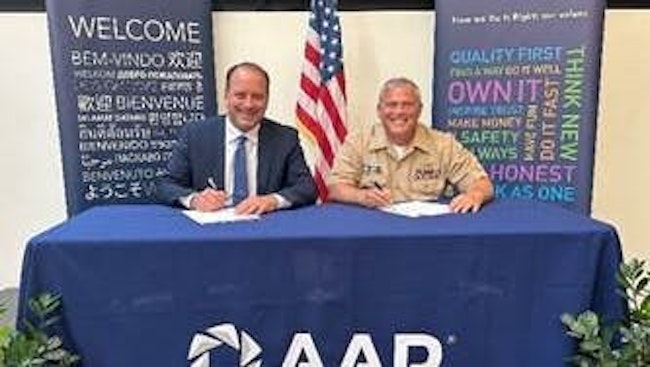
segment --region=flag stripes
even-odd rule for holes
[[[311,5],[310,17],[305,46],[303,68],[301,73],[296,113],[298,127],[315,147],[316,156],[314,162],[314,178],[318,187],[320,200],[326,200],[327,196],[326,180],[332,167],[336,152],[344,140],[347,133],[345,79],[343,71],[341,33],[339,18],[336,13],[337,1],[333,0],[312,0]]]

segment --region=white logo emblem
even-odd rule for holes
[[[192,339],[187,359],[192,362],[190,367],[210,367],[210,351],[218,347],[227,346],[239,352],[239,367],[261,367],[262,361],[259,357],[262,350],[258,343],[245,331],[238,332],[234,325],[229,323],[224,323],[209,328],[200,333],[196,333]]]

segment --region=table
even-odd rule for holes
[[[340,366],[346,352],[362,351],[358,361],[378,362],[383,366],[410,365],[393,362],[393,356],[406,348],[407,360],[414,365],[430,366],[432,351],[421,347],[395,347],[401,336],[418,335],[440,343],[443,366],[561,366],[576,347],[559,320],[561,314],[593,309],[608,319],[622,318],[625,305],[615,293],[615,274],[622,255],[614,227],[549,204],[525,201],[496,201],[475,214],[407,218],[358,207],[330,204],[272,213],[256,221],[201,226],[189,220],[177,209],[153,205],[95,207],[33,238],[26,247],[21,278],[19,320],[27,318],[26,299],[45,291],[61,293],[64,305],[61,332],[66,344],[84,357],[84,366],[187,366],[191,341],[215,341],[199,335],[218,324],[222,341],[233,335],[246,351],[206,344],[193,365],[215,366],[215,358],[234,360],[229,366],[278,366],[295,351],[302,362],[319,357],[324,366]]]

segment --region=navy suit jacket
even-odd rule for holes
[[[225,116],[217,116],[209,119],[189,123],[179,131],[178,140],[167,166],[169,172],[157,180],[156,195],[160,202],[169,205],[180,205],[179,198],[204,189],[208,186],[208,180],[211,176],[220,190],[224,190]],[[258,146],[257,195],[278,193],[288,200],[295,207],[313,204],[317,196],[317,190],[310,172],[306,165],[296,130],[290,127],[281,125],[265,118],[260,124]]]

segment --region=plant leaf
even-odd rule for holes
[[[638,283],[635,289],[635,290],[637,293],[641,293],[645,288],[650,280],[648,277],[643,277]]]

